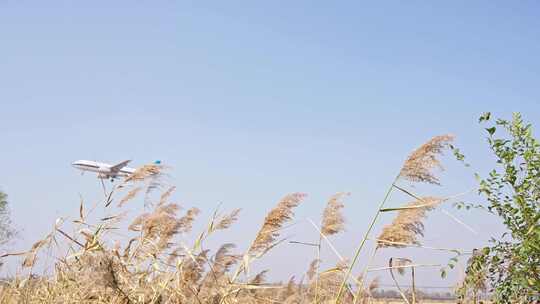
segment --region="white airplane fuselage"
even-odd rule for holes
[[[107,179],[113,179],[117,177],[124,177],[129,175],[135,172],[134,168],[127,167],[124,165],[113,165],[105,163],[98,162],[86,160],[79,160],[72,163],[73,167],[84,172],[86,171],[98,173],[98,178]],[[127,164],[128,160],[124,163]]]

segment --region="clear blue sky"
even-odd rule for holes
[[[435,134],[453,133],[477,172],[485,172],[492,164],[477,118],[484,110],[508,118],[513,111],[521,111],[526,119],[536,124],[540,118],[540,6],[534,1],[454,1],[436,4],[420,1],[361,4],[356,1],[333,2],[291,1],[213,3],[165,1],[122,1],[62,2],[1,1],[0,8],[0,131],[2,143],[0,162],[0,187],[9,194],[14,222],[22,232],[14,248],[24,248],[47,232],[57,217],[77,214],[79,193],[89,201],[99,198],[100,188],[91,175],[80,176],[69,164],[75,159],[92,159],[114,162],[132,158],[136,166],[157,159],[172,167],[171,182],[179,187],[175,198],[186,206],[196,206],[205,211],[201,217],[205,220],[220,201],[226,209],[244,207],[239,224],[227,235],[243,249],[259,227],[262,218],[280,197],[292,191],[306,192],[311,196],[298,210],[298,224],[288,232],[303,240],[317,237],[304,218],[318,219],[327,197],[340,190],[353,192],[347,203],[347,232],[334,240],[341,253],[350,256],[383,194],[408,152]],[[466,248],[480,246],[498,227],[481,213],[452,211],[481,233],[477,237],[436,211],[427,222],[426,244]],[[309,249],[287,246],[271,254],[265,262],[279,279],[292,272],[300,277],[312,258]],[[451,194],[468,190],[475,185],[470,173],[448,159],[443,188],[418,189],[422,194]],[[441,281],[435,268],[421,273],[423,284],[451,285],[457,276]],[[445,263],[449,256],[415,251],[411,253],[418,262]],[[397,196],[391,204],[398,205],[405,201]],[[384,266],[386,253],[375,262]],[[330,264],[335,261],[329,253],[324,260]],[[382,225],[392,219],[385,216]]]

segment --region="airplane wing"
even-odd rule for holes
[[[131,160],[126,160],[110,167],[110,170],[114,172],[116,172],[120,170],[128,164]]]

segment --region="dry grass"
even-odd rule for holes
[[[380,240],[377,245],[379,248],[388,247],[402,248],[409,244],[419,244],[418,236],[424,236],[424,226],[422,221],[426,216],[427,211],[434,209],[443,199],[432,197],[425,197],[420,200],[414,201],[406,205],[406,207],[412,207],[409,209],[403,209],[399,210],[397,215],[391,223],[384,227],[381,233],[377,239]]]
[[[436,136],[418,148],[409,156],[401,170],[400,175],[401,178],[414,182],[422,182],[434,184],[439,184],[439,180],[433,172],[434,168],[444,169],[443,168],[440,162],[437,158],[448,145],[454,140],[454,136],[448,134],[446,135]]]
[[[334,303],[342,282],[347,282],[340,303],[378,303],[371,297],[378,286],[378,278],[364,286],[363,279],[370,265],[357,277],[348,274],[352,264],[338,254],[328,238],[344,231],[343,199],[348,193],[338,193],[330,198],[324,211],[318,230],[320,234],[316,255],[300,279],[292,277],[284,284],[265,282],[266,270],[252,275],[249,270],[252,263],[263,258],[269,250],[282,243],[281,232],[294,216],[294,209],[304,200],[305,194],[295,193],[286,196],[268,213],[250,245],[244,252],[238,252],[235,244],[225,242],[213,252],[204,246],[206,239],[217,232],[231,227],[238,220],[239,208],[223,215],[215,212],[204,230],[198,233],[192,245],[184,243],[180,235],[190,233],[200,210],[193,208],[185,210],[169,199],[176,188],[171,187],[164,191],[155,202],[148,201],[148,193],[159,188],[158,182],[164,168],[157,165],[147,165],[139,169],[109,193],[103,205],[108,207],[115,198],[119,201],[115,208],[122,209],[137,197],[144,196],[147,212],[134,217],[130,222],[123,212],[89,223],[90,214],[95,207],[86,211],[81,201],[78,218],[72,221],[77,227],[71,235],[62,230],[63,221],[58,221],[50,234],[38,241],[26,253],[8,254],[22,256],[22,274],[0,285],[0,304],[25,303],[208,303],[216,304],[251,303]],[[392,223],[384,227],[378,239],[389,242],[378,242],[377,248],[406,246],[398,244],[418,244],[424,228],[422,221],[427,211],[432,209],[442,200],[426,196],[400,209]],[[400,179],[438,184],[439,180],[430,170],[441,165],[435,157],[453,137],[447,135],[434,138],[414,152],[408,159],[400,173]],[[41,251],[45,246],[55,251],[54,273],[46,276],[36,276],[34,269]],[[327,243],[337,255],[334,267],[320,270],[320,248]],[[116,237],[124,234],[125,240]]]

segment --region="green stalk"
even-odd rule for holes
[[[353,301],[353,304],[356,304],[360,298],[363,294],[363,287],[365,279],[366,276],[370,266],[377,252],[378,246],[377,242],[376,244],[372,254],[363,272],[358,289]]]
[[[384,198],[380,204],[376,213],[371,223],[360,244],[356,251],[352,261],[342,282],[335,300],[335,304],[340,304],[340,299],[343,293],[348,279],[351,273],[353,268],[357,261],[365,243],[379,216],[381,212],[380,210],[384,207],[384,205],[388,199],[396,181],[398,180],[399,176],[398,174],[387,191]]]
[[[412,282],[412,304],[416,304],[416,296],[415,279],[415,268],[413,267],[411,268]]]
[[[315,294],[315,304],[318,304],[319,302],[319,279],[320,279],[319,275],[320,265],[321,247],[322,239],[322,235],[320,235],[320,237],[317,248],[317,259],[316,278],[315,276],[316,281]]]

